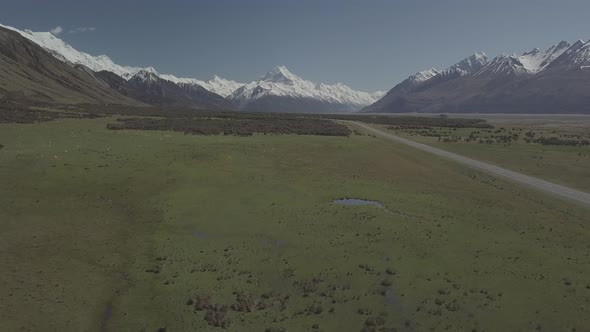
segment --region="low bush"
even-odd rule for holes
[[[204,135],[221,135],[249,136],[256,133],[265,134],[284,134],[307,135],[338,136],[348,136],[352,133],[347,126],[327,120],[317,119],[283,119],[279,118],[257,119],[213,119],[201,118],[189,119],[169,118],[165,119],[143,118],[129,118],[125,119],[118,119],[118,123],[112,123],[107,125],[107,129],[118,130],[126,129],[145,130],[170,130],[183,132],[187,134]]]

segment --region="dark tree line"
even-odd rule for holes
[[[376,124],[397,126],[411,128],[443,127],[446,128],[492,128],[494,127],[482,119],[453,118],[417,116],[382,116],[355,114],[335,114],[325,114],[318,117],[342,120],[357,121],[368,123]]]
[[[209,119],[205,118],[189,119],[165,119],[143,118],[128,118],[124,119],[118,119],[118,123],[108,124],[106,128],[114,130],[130,129],[141,130],[169,130],[183,132],[187,134],[206,135],[223,135],[249,136],[256,133],[265,134],[284,134],[307,135],[338,136],[348,136],[352,133],[347,126],[327,120],[317,119],[283,119],[279,118],[259,119]]]
[[[552,145],[573,146],[586,146],[590,145],[590,141],[587,139],[564,139],[557,137],[541,137],[537,139],[532,142],[538,143],[544,145]]]
[[[263,121],[279,121],[276,127],[296,127],[301,124],[315,126],[322,120],[342,120],[396,126],[401,126],[409,128],[429,128],[433,127],[454,128],[494,128],[483,119],[450,118],[446,117],[369,115],[363,114],[324,114],[302,113],[274,113],[223,111],[200,110],[187,108],[133,107],[117,105],[90,105],[86,104],[68,105],[16,104],[6,102],[0,99],[0,122],[20,122],[25,123],[47,121],[57,118],[90,118],[111,116],[116,115],[146,117],[158,117],[168,119],[177,119],[192,120],[213,119]],[[54,112],[40,111],[40,106],[47,106],[60,111]],[[246,122],[240,125],[256,126],[256,122]],[[305,132],[304,128],[298,128],[296,132]],[[311,127],[310,132],[318,131],[317,128]],[[229,130],[240,131],[230,126]],[[252,131],[247,128],[244,132]],[[278,131],[287,129],[275,129]],[[330,133],[335,131],[331,128]]]
[[[0,123],[31,123],[51,121],[52,120],[62,118],[92,118],[98,116],[87,113],[64,112],[56,111],[32,110],[16,108],[12,109],[6,109],[0,108]]]

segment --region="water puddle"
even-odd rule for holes
[[[199,231],[193,231],[192,234],[195,237],[200,238],[204,238],[202,239],[210,237],[210,235]]]
[[[393,306],[397,309],[398,313],[402,311],[403,307],[401,299],[392,288],[388,288],[385,293],[384,296],[384,304]]]
[[[343,199],[337,199],[332,201],[333,204],[348,206],[374,206],[382,209],[389,213],[398,215],[407,218],[415,218],[417,217],[406,213],[394,210],[389,210],[384,207],[384,205],[377,201],[370,200],[366,199],[350,198],[345,198]]]

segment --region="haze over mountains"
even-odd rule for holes
[[[218,77],[206,81],[160,73],[153,67],[143,68],[116,64],[106,55],[93,56],[75,49],[49,32],[34,32],[0,25],[2,71],[0,75],[0,100],[29,99],[42,102],[75,103],[100,103],[134,105],[152,105],[162,107],[185,107],[199,109],[227,109],[251,111],[294,112],[353,112],[358,111],[376,113],[427,112],[560,113],[590,113],[590,44],[581,40],[574,43],[561,42],[545,50],[534,49],[521,55],[500,55],[491,59],[485,53],[476,53],[443,70],[429,69],[415,74],[393,87],[387,94],[378,91],[373,93],[357,91],[343,84],[327,84],[310,82],[292,73],[285,66],[278,66],[262,77],[249,83],[242,83]]]

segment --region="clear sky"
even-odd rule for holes
[[[244,82],[258,78],[277,65],[284,65],[303,78],[317,82],[333,83],[341,82],[359,90],[387,90],[412,73],[431,67],[444,68],[477,51],[483,51],[492,56],[502,53],[524,52],[535,47],[543,48],[563,40],[590,39],[590,0],[495,0],[491,1],[463,0],[249,0],[156,1],[72,0],[19,0],[1,4],[0,22],[11,26],[39,31],[48,31],[59,26],[63,30],[59,36],[78,49],[93,54],[107,54],[118,64],[145,66],[152,65],[163,73],[206,79],[216,75]]]

